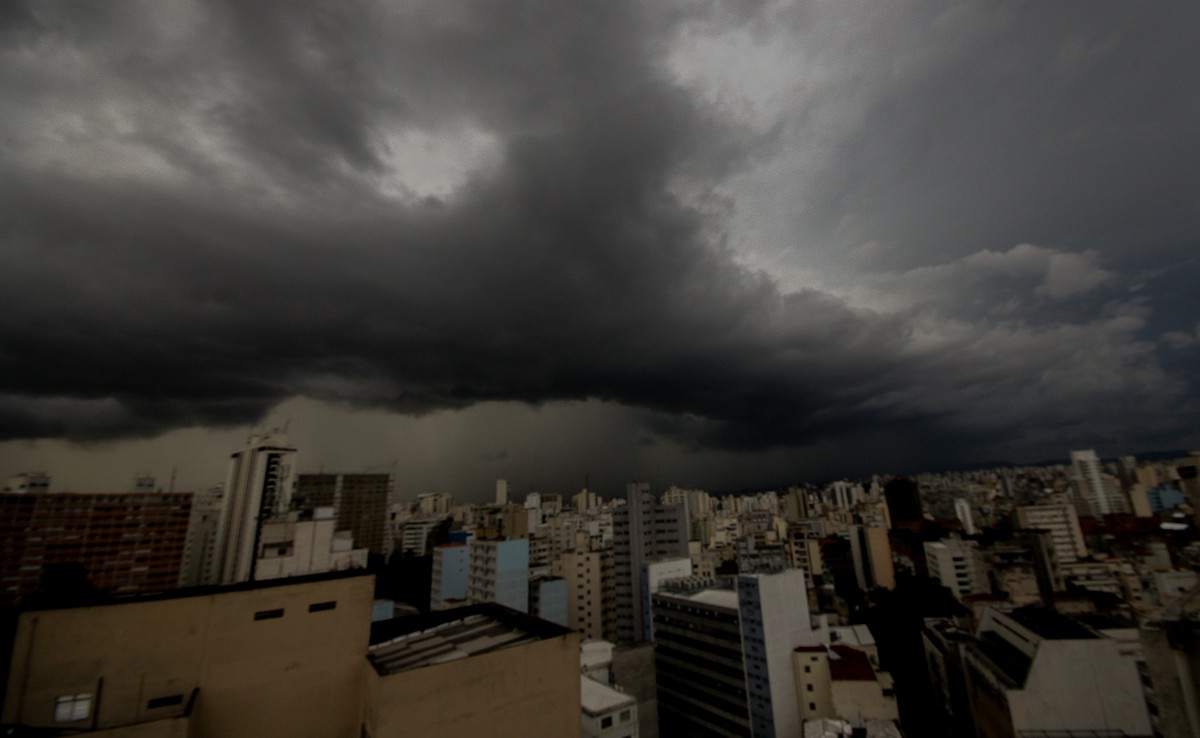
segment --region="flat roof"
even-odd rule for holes
[[[458,608],[385,620],[372,624],[368,658],[378,673],[386,675],[458,660],[524,644],[566,635],[573,631],[561,626],[494,603],[482,603]]]
[[[705,589],[687,595],[670,593],[674,596],[689,600],[694,602],[738,610],[738,599],[736,591],[721,589]]]
[[[636,699],[632,696],[618,691],[606,685],[600,683],[586,676],[580,675],[581,689],[581,708],[590,715],[597,716],[624,707],[636,704]]]

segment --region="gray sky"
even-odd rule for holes
[[[574,491],[588,474],[602,494],[614,494],[628,477],[727,488],[981,460],[1065,457],[1069,448],[1094,447],[1102,454],[1199,444],[1200,289],[1200,7],[1193,3],[628,2],[466,1],[452,3],[8,2],[0,16],[0,473],[47,468],[63,489],[117,489],[141,471],[196,489],[221,480],[225,459],[252,428],[288,424],[305,469],[395,468],[402,495],[441,489],[481,499],[500,475],[520,490]]]

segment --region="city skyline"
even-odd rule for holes
[[[93,492],[147,472],[196,492],[222,481],[225,461],[253,430],[290,427],[302,472],[395,470],[398,491],[480,490],[502,476],[534,488],[573,491],[588,477],[611,496],[628,480],[743,488],[895,470],[936,469],[973,461],[1065,458],[1070,449],[1095,448],[1100,454],[1200,446],[1200,313],[1194,295],[1200,272],[1200,52],[1193,38],[1200,7],[1065,2],[1011,7],[769,2],[741,5],[612,2],[593,9],[541,2],[345,7],[259,3],[254,8],[181,2],[134,8],[11,3],[0,20],[0,177],[0,295],[0,473],[46,469],[70,488]]]

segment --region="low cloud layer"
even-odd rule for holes
[[[948,454],[976,455],[1016,441],[1021,452],[1050,454],[1071,443],[1170,443],[1195,431],[1195,297],[1164,304],[1156,269],[1198,275],[1185,246],[1200,237],[1198,170],[1197,51],[1180,24],[1132,6],[1065,32],[1073,14],[1039,7],[930,13],[927,6],[745,4],[736,13],[699,3],[605,3],[595,6],[524,1],[353,5],[276,3],[10,4],[0,20],[0,295],[0,439],[152,437],[173,428],[251,424],[291,397],[419,415],[488,402],[599,401],[639,411],[644,431],[694,449],[759,450],[881,433],[956,445]],[[719,48],[739,50],[725,71],[705,68]],[[838,38],[863,50],[839,64]],[[504,459],[500,445],[472,457]],[[721,73],[748,81],[740,93]]]

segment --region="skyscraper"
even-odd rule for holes
[[[1094,450],[1071,451],[1072,479],[1076,492],[1076,506],[1081,514],[1089,514],[1099,516],[1115,513],[1128,512],[1129,507],[1118,485],[1109,482],[1109,478],[1104,474],[1101,463]]]
[[[252,580],[262,521],[288,511],[295,473],[296,449],[290,446],[286,437],[279,433],[250,436],[246,447],[232,454],[216,545],[217,559],[215,570],[216,583],[228,584]]]

